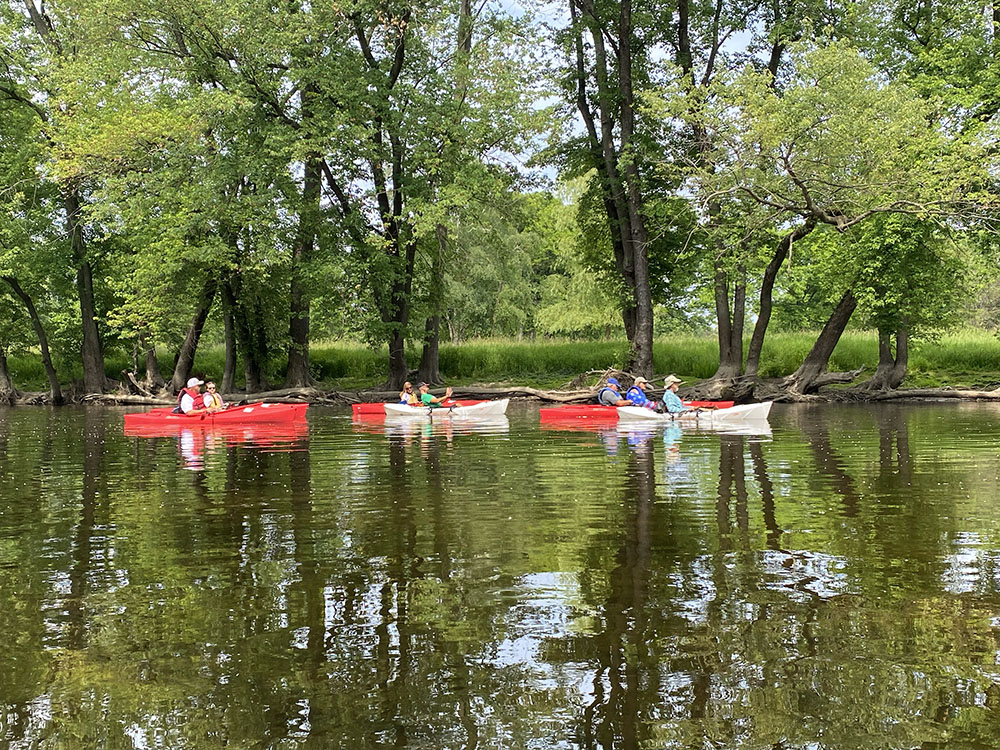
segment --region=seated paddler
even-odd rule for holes
[[[652,409],[656,408],[655,402],[647,397],[645,390],[650,385],[649,381],[640,376],[635,378],[633,384],[626,392],[626,399],[634,405]]]
[[[597,395],[597,400],[599,404],[609,406],[626,406],[633,405],[632,402],[622,397],[620,390],[620,383],[616,378],[612,377],[607,380],[605,386],[600,389]]]
[[[175,412],[187,414],[197,414],[203,412],[203,403],[200,387],[205,382],[196,377],[192,377],[188,379],[185,387],[178,393],[177,401],[177,405],[174,409]]]
[[[429,385],[425,382],[421,382],[418,386],[420,394],[419,400],[422,405],[433,408],[437,408],[443,406],[445,401],[451,397],[453,391],[451,387],[447,387],[444,397],[436,397],[429,393]]]
[[[666,389],[662,398],[663,407],[665,412],[672,414],[678,414],[691,411],[690,407],[686,407],[676,393],[680,384],[684,382],[675,375],[671,374],[665,378],[664,383]]]
[[[217,391],[216,384],[212,381],[205,382],[206,390],[202,396],[205,409],[210,412],[224,410],[226,405],[221,395]]]
[[[407,381],[403,383],[403,388],[399,396],[399,403],[402,404],[414,406],[420,405],[420,400],[418,395],[414,391],[412,383]]]

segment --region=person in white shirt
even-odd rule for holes
[[[179,395],[178,400],[180,411],[185,414],[199,413],[203,411],[204,403],[201,394],[200,387],[205,382],[195,377],[188,378],[186,387],[182,389]]]

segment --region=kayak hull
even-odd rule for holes
[[[305,420],[305,414],[309,405],[304,403],[267,403],[260,402],[239,406],[233,406],[218,412],[195,414],[175,414],[171,408],[154,409],[147,412],[129,413],[125,415],[125,427],[134,427],[147,426],[151,427],[168,426],[187,427],[196,426],[265,424],[282,424]]]
[[[363,416],[385,415],[387,411],[385,407],[388,405],[402,405],[400,404],[387,404],[383,402],[374,402],[370,403],[364,403],[352,404],[352,416],[358,417]],[[455,400],[445,402],[446,406],[456,405],[459,406],[469,406],[486,402],[482,400]]]
[[[460,406],[431,408],[422,406],[418,407],[401,404],[384,404],[386,416],[398,416],[414,418],[431,419],[447,418],[454,419],[466,418],[470,419],[483,418],[493,418],[505,415],[510,399],[501,399],[492,401],[486,401],[466,406]]]
[[[684,424],[699,424],[736,425],[748,423],[764,422],[767,420],[773,401],[753,404],[745,404],[728,408],[697,412],[687,412],[679,414],[660,414],[643,407],[617,407],[619,421],[658,423],[680,422]]]
[[[571,404],[555,407],[545,407],[538,410],[541,423],[552,422],[564,422],[568,420],[583,419],[615,422],[619,420],[618,407],[595,404]],[[734,401],[693,401],[684,403],[688,406],[715,409],[728,409],[734,406]]]

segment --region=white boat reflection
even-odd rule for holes
[[[447,437],[470,434],[503,435],[510,432],[510,423],[506,416],[497,416],[486,418],[466,418],[454,416],[449,419],[435,420],[417,420],[404,416],[377,416],[362,415],[353,418],[352,423],[356,430],[394,437],[425,437],[433,435],[441,435]]]

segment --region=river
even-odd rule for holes
[[[514,403],[506,419],[483,424],[353,422],[346,409],[310,408],[308,429],[149,437],[124,434],[121,408],[19,408],[0,411],[0,747],[19,748],[909,748],[994,748],[1000,716],[1000,409],[990,404],[776,406],[764,433],[731,434],[672,427],[629,432],[540,425],[537,405]]]

